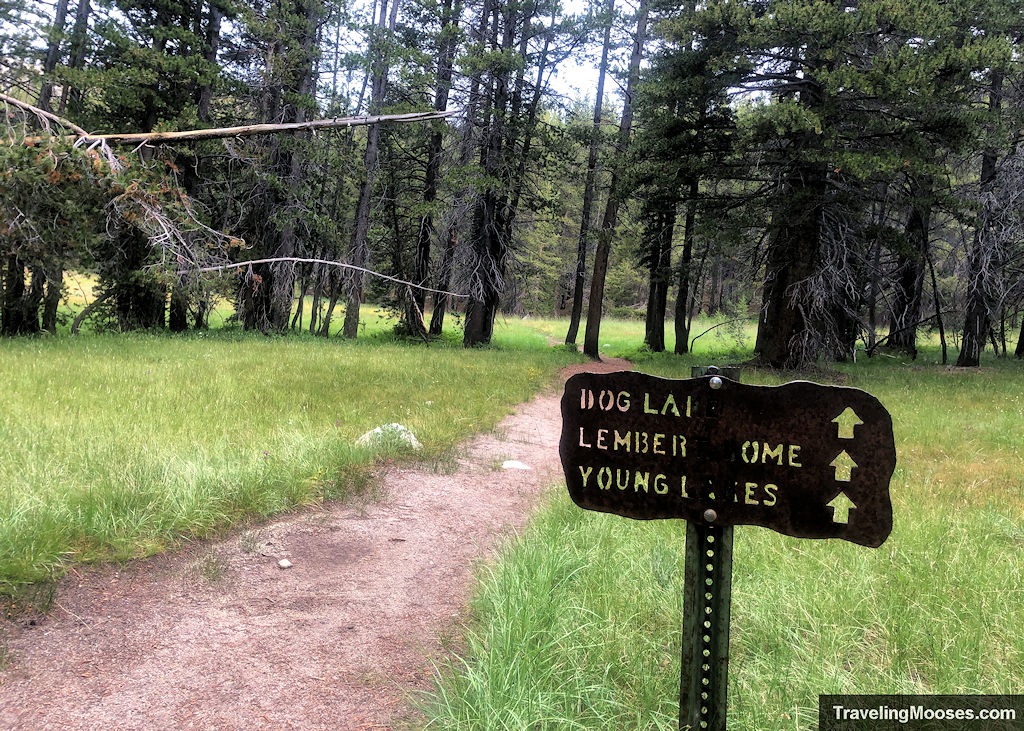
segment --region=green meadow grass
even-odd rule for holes
[[[690,336],[693,354],[698,357],[714,356],[719,357],[749,358],[756,335],[756,321],[733,322],[726,318],[701,316],[694,319]],[[599,352],[614,356],[632,359],[645,357],[649,354],[643,344],[644,326],[643,321],[607,318],[602,320],[599,335]],[[523,324],[544,333],[556,342],[564,342],[568,328],[568,320],[562,319],[529,317],[522,320]],[[668,320],[665,327],[666,350],[671,354],[675,344],[675,334],[672,322]],[[582,349],[586,327],[585,317],[581,324],[576,343]]]
[[[548,347],[544,335],[508,323],[499,323],[493,347],[468,351],[446,340],[434,344],[398,343],[374,330],[356,342],[308,337],[273,338],[226,331],[186,335],[84,335],[77,337],[6,339],[0,341],[0,372],[5,373],[5,388],[0,391],[0,594],[16,594],[21,587],[58,576],[69,563],[143,556],[173,545],[182,538],[208,535],[236,523],[347,494],[366,485],[373,464],[399,455],[354,447],[357,437],[380,424],[398,422],[408,426],[425,446],[419,457],[442,464],[462,438],[489,429],[516,404],[551,382],[557,369],[580,356]]]
[[[729,682],[729,728],[748,730],[816,729],[819,693],[1020,693],[1024,676],[1024,398],[1021,362],[986,359],[980,372],[919,365],[938,361],[938,352],[926,349],[912,366],[881,357],[804,377],[862,388],[877,396],[893,415],[898,461],[891,487],[894,510],[894,532],[878,550],[840,541],[799,540],[747,525],[736,528]],[[428,729],[538,729],[675,728],[677,723],[685,525],[675,521],[640,522],[578,509],[559,486],[520,537],[507,545],[496,562],[483,568],[467,625],[463,649],[454,660],[439,662],[434,691],[423,700]],[[731,361],[733,351],[694,358],[652,354],[639,364],[640,370],[667,377],[689,377],[690,365]],[[745,372],[744,382],[777,384],[790,379],[774,372]]]

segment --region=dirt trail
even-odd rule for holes
[[[11,663],[0,675],[0,729],[58,729],[382,729],[417,724],[408,704],[410,691],[428,687],[430,659],[445,656],[444,640],[468,598],[472,567],[510,527],[521,526],[541,489],[559,478],[559,388],[523,404],[493,432],[465,443],[455,474],[439,474],[423,469],[391,469],[382,476],[383,498],[380,503],[331,505],[287,517],[218,543],[206,544],[121,567],[105,566],[72,573],[59,587],[53,613],[37,624],[9,627]],[[612,371],[630,367],[624,361],[610,360],[568,368],[563,377],[582,370]],[[519,460],[533,469],[500,469],[505,459]],[[294,563],[290,570],[277,567],[283,557]]]

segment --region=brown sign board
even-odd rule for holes
[[[891,417],[878,400],[863,390],[798,381],[775,387],[747,385],[720,376],[673,380],[626,371],[606,374],[582,373],[568,379],[562,401],[561,459],[571,497],[580,507],[638,519],[680,518],[707,525],[758,525],[800,538],[840,538],[866,546],[880,546],[892,531],[892,510],[888,490],[896,459]]]

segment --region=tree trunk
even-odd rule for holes
[[[676,216],[674,203],[662,202],[662,206],[657,212],[649,211],[650,224],[646,231],[648,242],[647,252],[649,275],[648,301],[646,312],[645,343],[652,352],[663,352],[665,348],[665,322],[668,290],[671,273],[671,248]]]
[[[310,335],[316,335],[318,323],[320,317],[321,303],[325,272],[323,266],[314,264],[313,272],[315,277],[311,304],[309,331]]]
[[[330,334],[330,327],[334,311],[341,294],[341,285],[332,287],[326,311],[324,314],[320,328],[320,336],[327,338]]]
[[[1002,267],[1001,257],[986,204],[982,208],[975,225],[971,250],[968,256],[967,295],[961,350],[956,363],[957,367],[978,367],[991,322],[996,274]],[[980,184],[981,192],[990,192],[995,184],[997,169],[997,151],[988,146],[983,152]],[[998,113],[1001,107],[1003,75],[1001,71],[993,70],[988,107],[992,113]]]
[[[476,70],[471,76],[460,149],[459,166],[466,167],[471,162],[473,149],[473,131],[477,123],[482,77],[482,70]],[[450,289],[456,250],[459,240],[459,231],[462,224],[460,215],[452,215],[448,223],[445,239],[446,243],[438,273],[435,289],[446,291]],[[432,314],[428,333],[433,336],[440,336],[443,331],[445,315],[450,303],[450,296],[435,292],[433,298]],[[477,26],[470,31],[471,37],[482,46],[486,43],[490,4],[489,0],[484,3]],[[472,197],[472,186],[466,185],[458,196],[458,201],[464,202]],[[457,201],[455,208],[458,209],[460,205]]]
[[[217,63],[223,15],[220,9],[211,3],[209,11],[209,18],[206,30],[204,59],[213,66]],[[197,105],[197,120],[202,123],[208,122],[210,118],[210,104],[212,100],[213,92],[212,84],[207,82],[199,90]]]
[[[817,337],[805,316],[805,309],[800,299],[797,287],[820,269],[820,225],[825,179],[820,170],[807,166],[804,170],[793,174],[786,184],[786,191],[777,203],[773,214],[772,227],[755,350],[757,361],[775,368],[798,368],[814,361],[817,355]]]
[[[204,330],[208,329],[208,315],[210,307],[209,295],[205,293],[197,297],[196,308],[193,323],[193,330]]]
[[[46,279],[46,290],[43,302],[43,308],[42,329],[51,334],[56,334],[57,315],[63,287],[63,270],[60,263],[47,268]]]
[[[79,0],[70,43],[68,66],[73,69],[83,68],[88,47],[88,25],[91,8],[90,0]],[[63,115],[66,109],[70,109],[70,115],[73,119],[79,117],[81,112],[82,90],[73,88],[66,83],[63,88],[58,113]]]
[[[52,97],[53,83],[51,77],[60,59],[61,53],[62,38],[66,22],[68,0],[57,0],[53,21],[48,34],[47,50],[43,65],[44,81],[41,88],[37,106],[46,111],[50,111],[50,101]]]
[[[684,354],[689,352],[690,321],[690,271],[692,263],[693,240],[695,225],[697,198],[699,190],[699,183],[694,180],[690,182],[686,213],[684,221],[684,239],[682,255],[679,267],[677,296],[674,317],[675,336],[676,338],[674,350],[675,354]]]
[[[302,323],[303,321],[305,294],[309,284],[310,275],[309,273],[310,267],[306,267],[304,273],[300,276],[298,292],[298,302],[292,317],[290,329],[294,331],[301,331],[303,327]]]
[[[486,189],[478,196],[474,209],[470,243],[473,259],[463,342],[466,348],[489,344],[493,333],[493,323],[504,287],[505,270],[508,254],[505,219],[507,212],[497,187],[500,173],[504,166],[507,107],[510,99],[508,68],[491,69],[493,96],[492,111],[484,132],[480,158],[481,166],[488,181]],[[511,7],[491,2],[495,20],[491,43],[493,49],[506,56],[513,48],[514,30],[518,19]],[[500,46],[497,41],[498,19],[503,9],[505,17],[505,25]]]
[[[506,235],[511,238],[513,224],[517,216],[526,179],[527,168],[532,146],[538,123],[538,113],[544,88],[543,82],[548,63],[548,58],[551,41],[555,29],[556,19],[554,13],[551,18],[551,23],[544,34],[545,39],[538,61],[536,78],[533,95],[529,104],[523,131],[523,137],[517,153],[518,162],[510,183],[511,192],[505,224]],[[517,84],[523,86],[522,69],[528,65],[527,46],[529,35],[523,30],[520,57],[523,62]],[[521,105],[522,89],[517,89],[516,98],[513,105],[513,119],[518,119],[521,115]],[[522,21],[524,29],[529,27],[531,15]]]
[[[877,337],[877,302],[881,276],[880,263],[882,244],[881,230],[885,220],[888,189],[888,183],[880,183],[876,188],[879,194],[877,197],[879,202],[872,206],[872,223],[876,232],[872,240],[871,260],[867,298],[868,320],[868,335],[867,350],[869,358],[874,348]]]
[[[448,291],[451,284],[451,277],[455,251],[457,246],[457,230],[453,224],[449,229],[447,242],[442,257],[436,281],[436,286],[438,290]],[[432,336],[438,336],[442,335],[445,315],[450,299],[449,295],[443,294],[439,291],[434,293],[432,312],[428,333]]]
[[[584,341],[584,353],[593,358],[598,358],[599,334],[602,314],[605,283],[608,260],[622,194],[619,188],[620,170],[624,163],[623,158],[629,143],[633,114],[633,93],[637,84],[641,59],[645,41],[648,9],[646,0],[640,0],[637,16],[637,25],[630,60],[621,118],[607,202],[598,238],[588,309],[587,324]]]
[[[3,281],[3,298],[0,310],[0,334],[10,336],[39,333],[38,312],[38,302],[35,308],[32,307],[33,286],[26,287],[24,265],[15,254],[7,254]]]
[[[168,317],[168,329],[172,332],[182,332],[188,329],[188,294],[185,288],[185,283],[184,278],[180,278],[178,282],[173,285],[171,290],[170,303]]]
[[[948,360],[948,353],[945,329],[942,313],[942,304],[935,271],[934,263],[929,252],[927,260],[932,286],[935,312],[935,316],[939,330],[940,338],[942,365],[946,365]]]
[[[358,195],[352,243],[352,265],[365,268],[369,257],[368,242],[370,201],[377,172],[379,148],[379,125],[373,125],[368,128],[366,147],[364,153],[364,178]],[[400,0],[392,0],[390,16],[386,20],[387,6],[386,0],[381,5],[376,41],[371,47],[371,61],[375,66],[371,96],[371,112],[378,112],[382,107],[386,90],[388,69],[387,46],[383,37],[383,29],[394,31]],[[356,338],[358,334],[360,306],[363,298],[363,277],[361,272],[353,271],[350,282],[343,332],[345,338]]]
[[[438,180],[444,140],[444,124],[439,122],[429,140],[427,165],[425,173],[423,201],[425,209],[418,228],[414,280],[417,284],[424,285],[428,283],[431,245],[435,233],[433,220],[438,188]],[[453,6],[452,0],[443,0],[443,27],[441,32],[444,37],[437,63],[437,85],[433,107],[435,111],[442,112],[447,109],[452,82],[455,53],[458,45],[458,24],[462,9],[461,0]],[[423,311],[426,301],[426,291],[414,290],[414,301],[419,311]]]
[[[920,318],[924,279],[927,260],[931,204],[927,200],[931,190],[931,183],[915,186],[913,193],[914,197],[905,227],[908,250],[900,253],[900,263],[894,281],[893,300],[887,347],[916,359],[917,324]]]
[[[565,340],[565,344],[575,344],[582,312],[584,289],[586,281],[586,261],[591,232],[591,223],[598,153],[600,146],[600,133],[604,87],[611,42],[611,28],[614,21],[614,0],[609,0],[607,12],[608,16],[605,29],[595,102],[594,114],[585,180],[577,254],[577,260],[573,282],[573,300],[569,328]]]
[[[292,20],[295,43],[287,49],[277,38],[271,45],[270,55],[284,54],[294,56],[294,86],[284,89],[275,84],[266,89],[261,103],[263,119],[276,120],[281,116],[291,124],[306,124],[306,108],[302,102],[315,92],[315,70],[317,27],[321,5],[311,0],[296,5],[297,18]],[[253,281],[243,281],[238,298],[238,310],[245,328],[268,332],[285,332],[289,327],[295,288],[295,262],[283,261],[253,265]],[[290,140],[274,140],[272,152],[272,171],[281,183],[268,196],[267,204],[289,210],[297,210],[301,203],[303,175],[302,154],[305,131],[300,128],[294,131],[289,145],[281,144]],[[298,240],[296,212],[283,216],[279,229],[269,228],[260,247],[271,258],[294,256]]]

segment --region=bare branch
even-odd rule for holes
[[[39,118],[55,122],[73,131],[79,136],[89,136],[85,130],[71,122],[49,112],[22,101],[16,99],[6,94],[0,93],[0,101],[16,106],[35,115]],[[41,139],[40,138],[26,138],[26,142]]]
[[[358,271],[405,286],[443,295],[464,298],[470,297],[468,295],[430,288],[383,274],[369,269],[341,262],[311,258],[289,257],[274,257],[240,262],[238,263],[179,270],[179,274],[183,275],[187,274],[211,272],[245,267],[256,264],[284,262],[301,263],[315,263]]]
[[[419,122],[447,118],[456,112],[432,112],[427,112],[391,115],[359,116],[312,120],[307,122],[245,125],[232,127],[165,132],[97,134],[89,134],[77,128],[78,136],[68,138],[80,144],[89,144],[99,141],[116,144],[137,144],[231,138],[272,134],[282,132],[371,125],[376,124]],[[42,137],[25,137],[25,144],[34,144],[41,141]]]

